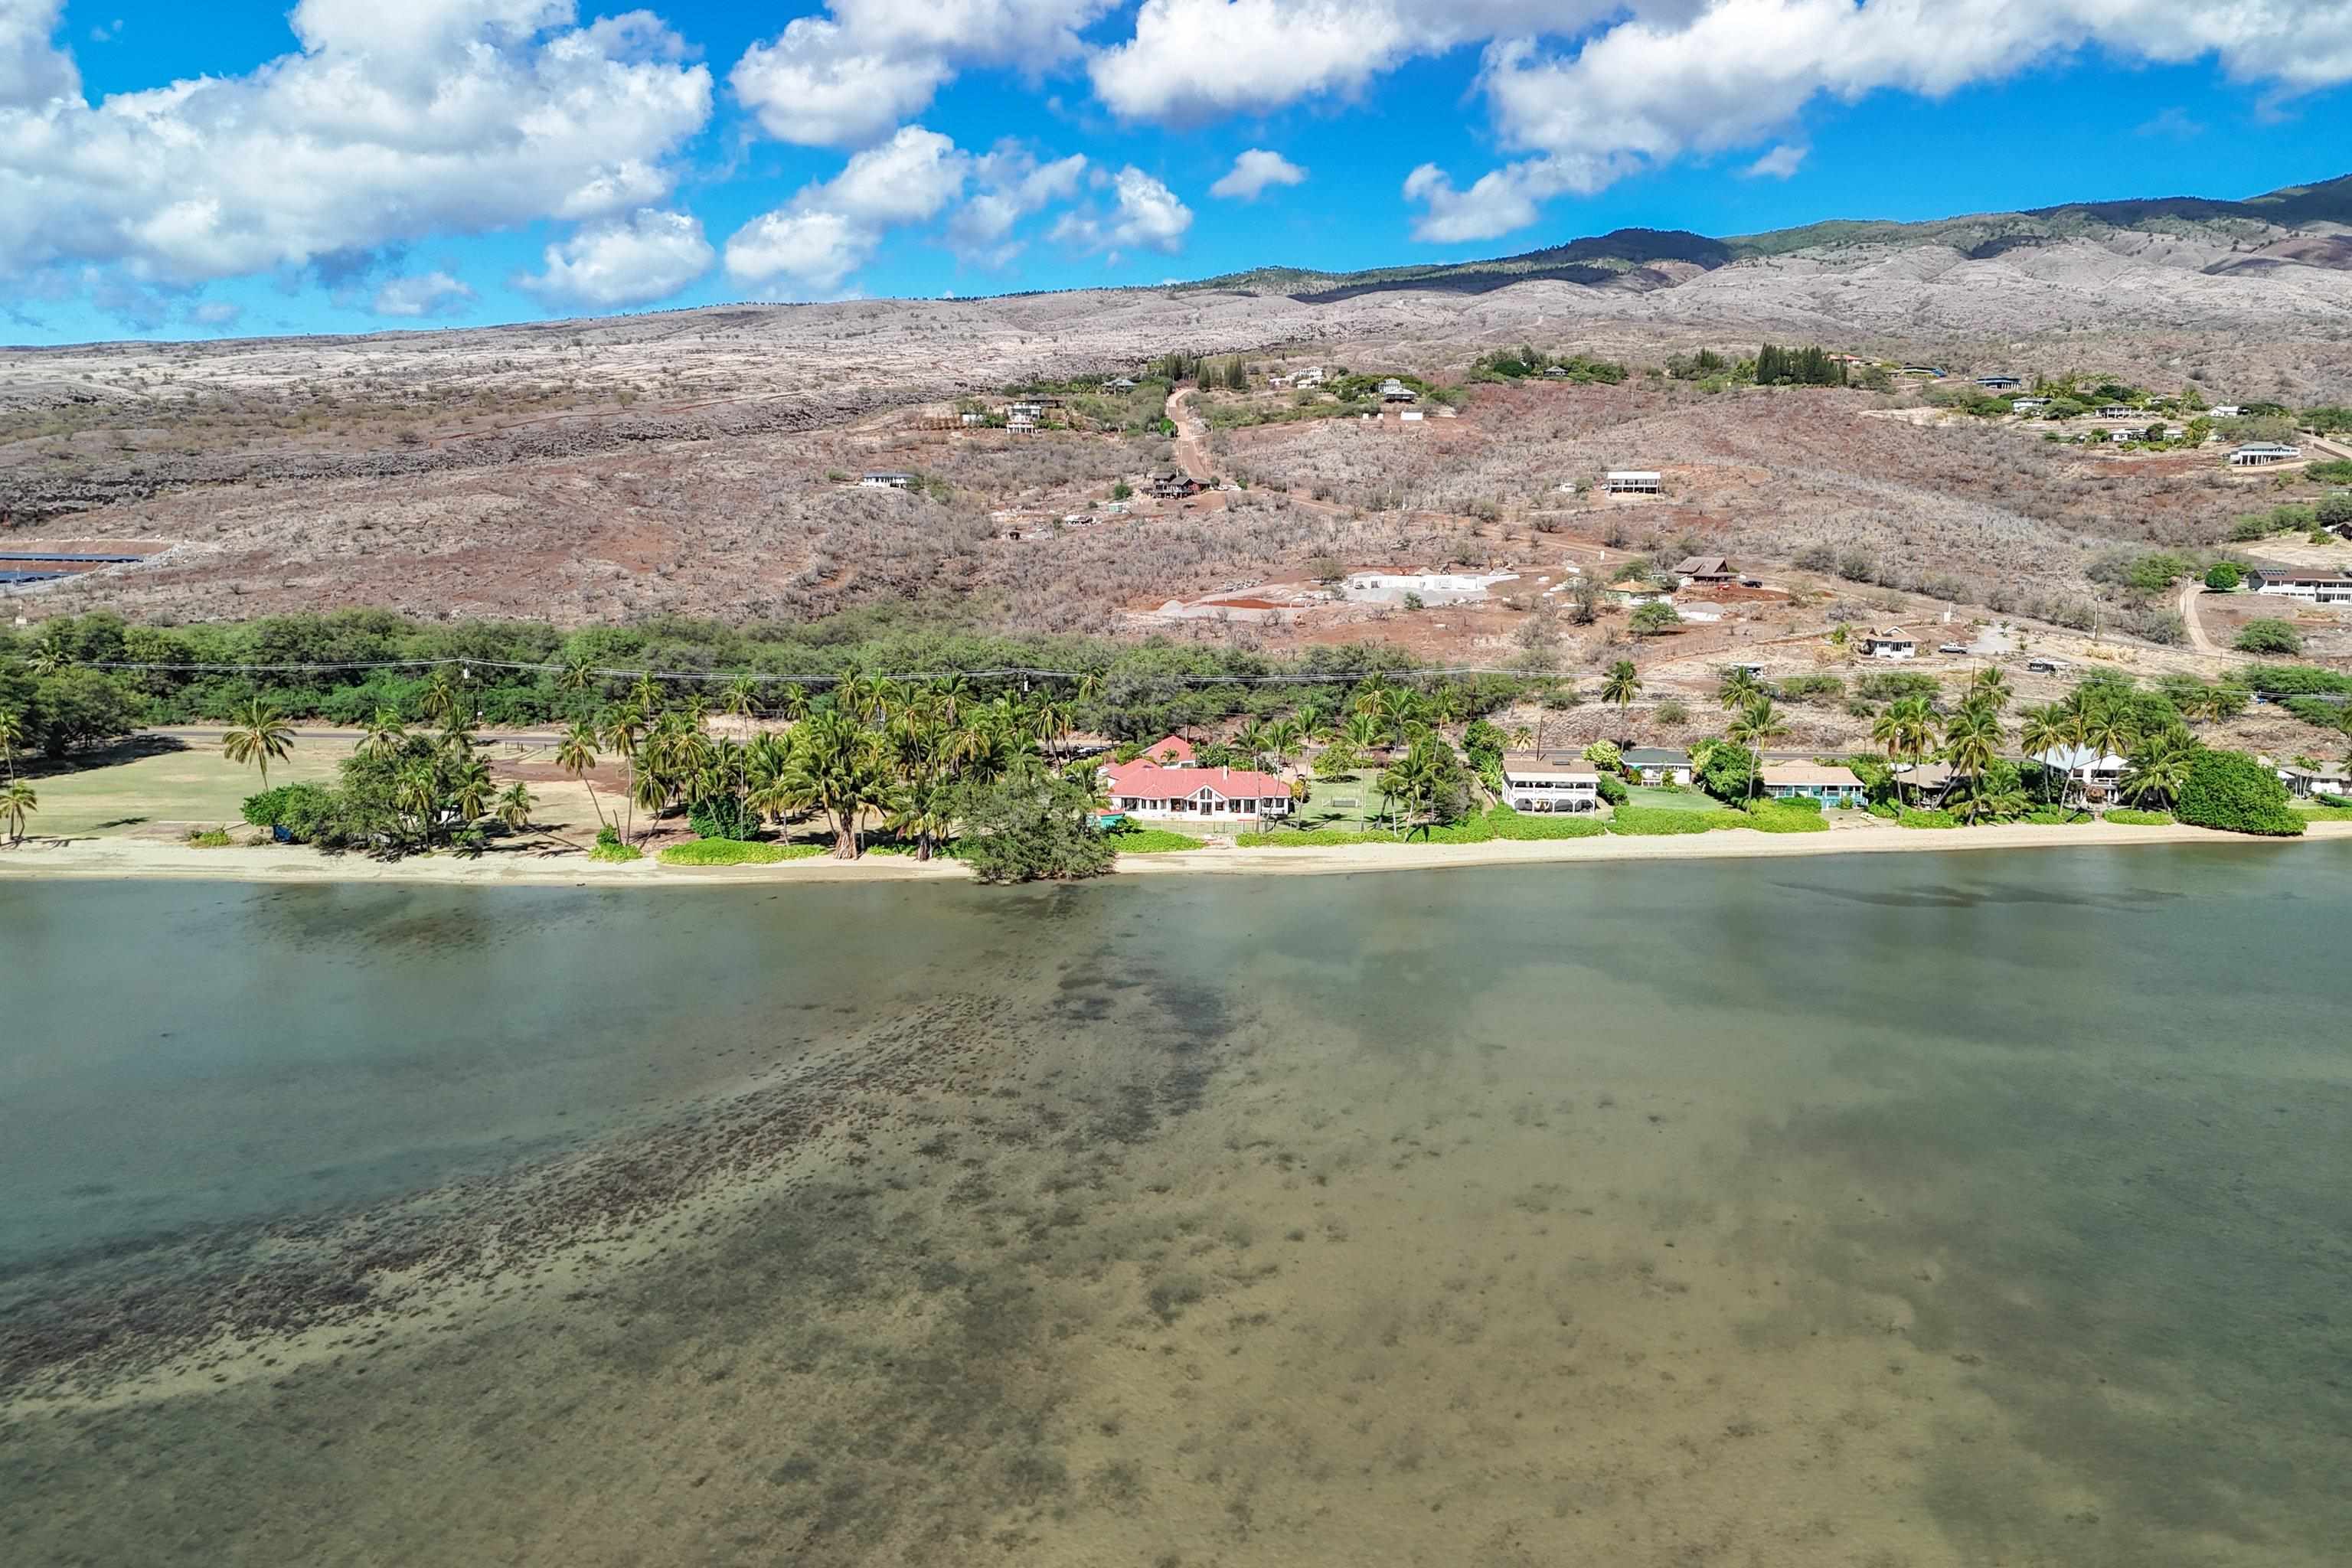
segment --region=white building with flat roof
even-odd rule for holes
[[[1662,490],[1662,476],[1659,472],[1643,470],[1611,470],[1604,473],[1602,486],[1604,492],[1610,494],[1659,494]]]

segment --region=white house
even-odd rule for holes
[[[1411,404],[1417,401],[1418,394],[1393,377],[1381,383],[1379,395],[1383,403]]]
[[[2233,418],[2242,416],[2242,405],[2228,405],[2212,406],[2205,412],[2212,418]]]
[[[1806,762],[1767,762],[1762,768],[1761,784],[1764,794],[1775,799],[1802,798],[1846,808],[1866,805],[1866,789],[1860,778],[1848,768]]]
[[[1652,747],[1633,747],[1623,752],[1621,756],[1626,767],[1632,769],[1644,784],[1673,784],[1688,787],[1693,781],[1693,765],[1689,753],[1681,750]]]
[[[2096,416],[2103,419],[2125,419],[2137,416],[2142,411],[2128,405],[2104,405],[2096,411]]]
[[[2278,775],[2292,795],[2305,798],[2319,795],[2352,798],[2352,771],[2339,765],[2310,769],[2288,764],[2276,769]]]
[[[2321,605],[2352,604],[2352,576],[2340,573],[2309,569],[2258,567],[2247,572],[2244,581],[2256,595],[2288,597]]]
[[[1860,635],[1861,652],[1864,657],[1890,659],[1911,659],[1917,654],[1917,639],[1899,626],[1874,628]]]
[[[2126,758],[2113,753],[2103,754],[2085,746],[2069,745],[2035,753],[2029,759],[2050,770],[2063,773],[2074,786],[2083,791],[2086,799],[2105,797],[2113,794],[2128,764]]]
[[[1312,366],[1297,372],[1294,379],[1297,385],[1302,388],[1321,387],[1326,382],[1326,372],[1321,366]]]
[[[2300,447],[2273,442],[2258,442],[2242,445],[2230,453],[2229,461],[2231,466],[2251,467],[2298,459],[2302,457]]]
[[[904,490],[912,488],[918,481],[918,475],[904,471],[870,471],[862,475],[858,482],[859,488],[887,488]]]
[[[1534,753],[1506,754],[1500,764],[1506,788],[1505,799],[1515,810],[1524,813],[1590,812],[1600,805],[1600,775],[1596,768],[1580,761],[1559,763]]]
[[[1611,470],[1604,473],[1602,488],[1607,494],[1660,494],[1662,490],[1662,476],[1659,472],[1640,470]]]
[[[2046,397],[2021,397],[2012,400],[2011,405],[2013,413],[2022,414],[2048,406],[2052,400]]]
[[[1025,414],[1013,414],[1008,417],[1006,427],[1009,433],[1015,434],[1034,435],[1039,428],[1036,419],[1032,416]]]

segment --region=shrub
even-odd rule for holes
[[[1109,835],[1112,848],[1118,854],[1154,854],[1183,851],[1201,847],[1205,841],[1198,837],[1168,829],[1132,827],[1121,827]]]
[[[758,826],[757,816],[747,807],[740,796],[722,793],[696,802],[689,805],[688,820],[691,829],[701,840],[750,841],[755,837]]]
[[[1908,828],[1933,829],[1956,828],[1960,826],[1958,819],[1948,811],[1937,809],[1925,809],[1906,807],[1900,809],[1895,819],[1900,826]]]
[[[2303,821],[2290,806],[2286,789],[2273,771],[2243,752],[2201,748],[2191,756],[2174,812],[2179,821],[2194,826],[2256,835],[2295,836],[2303,832]]]
[[[2242,570],[2233,562],[2218,562],[2207,570],[2203,582],[2208,589],[2219,592],[2233,591],[2242,584],[2243,577]]]
[[[2239,651],[2260,654],[2294,654],[2301,651],[2303,644],[2300,635],[2290,623],[2276,619],[2265,618],[2248,621],[2241,630],[2234,646]]]
[[[824,845],[760,842],[724,838],[708,837],[668,847],[658,852],[659,862],[671,865],[709,867],[775,863],[821,856],[826,852]]]
[[[1600,776],[1598,789],[1602,801],[1613,806],[1624,805],[1629,797],[1627,786],[1616,773],[1604,772]]]
[[[2174,818],[2169,813],[2127,808],[2118,808],[2107,812],[2105,820],[2110,823],[2127,826],[2166,826],[2174,824]]]
[[[953,815],[962,826],[960,856],[983,882],[999,884],[1041,879],[1071,879],[1097,876],[1110,870],[1115,858],[1111,838],[1095,828],[1092,792],[1085,785],[1052,774],[1015,775],[960,789]]]
[[[232,839],[226,828],[216,827],[208,829],[191,829],[185,837],[184,841],[189,847],[209,848],[231,847]]]
[[[1807,833],[1830,831],[1830,825],[1820,809],[1820,802],[1759,801],[1742,815],[1747,818],[1743,825],[1765,833]]]
[[[310,843],[327,832],[334,818],[339,803],[334,790],[315,783],[306,782],[279,785],[247,798],[242,806],[243,820],[254,826],[268,829],[284,828],[293,843]]]

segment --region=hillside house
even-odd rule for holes
[[[1916,657],[1918,645],[1914,636],[1899,626],[1871,628],[1858,636],[1863,657],[1888,659],[1909,659]]]
[[[1537,814],[1591,812],[1601,805],[1599,771],[1582,761],[1555,762],[1535,753],[1509,753],[1502,759],[1500,767],[1505,785],[1505,799],[1517,812]]]
[[[1039,425],[1034,416],[1024,414],[1013,414],[1008,417],[1005,427],[1009,433],[1015,435],[1034,435],[1039,430]]]
[[[1200,767],[1190,761],[1190,746],[1185,747],[1186,761],[1175,766],[1162,766],[1145,756],[1129,763],[1108,764],[1097,771],[1112,811],[1147,820],[1198,821],[1211,827],[1221,823],[1245,830],[1290,815],[1292,805],[1289,784],[1278,776],[1251,770]]]
[[[1614,495],[1656,495],[1662,493],[1662,476],[1659,472],[1640,470],[1612,470],[1604,473],[1602,486],[1604,493]]]
[[[1393,378],[1383,380],[1380,386],[1379,395],[1381,402],[1409,405],[1417,402],[1418,393]]]
[[[1171,734],[1146,748],[1140,755],[1142,760],[1150,761],[1164,768],[1184,768],[1197,765],[1195,748],[1187,738]]]
[[[2126,419],[2138,416],[2142,411],[2131,406],[2121,405],[2108,405],[2096,409],[2096,417],[2103,419]]]
[[[2312,568],[2259,567],[2248,571],[2244,580],[2252,594],[2285,597],[2319,605],[2352,605],[2352,576],[2342,573]]]
[[[2303,454],[2298,447],[2273,442],[2256,442],[2242,445],[2231,451],[2229,458],[2230,465],[2239,467],[2255,467],[2299,459]]]
[[[919,481],[919,477],[914,473],[903,471],[870,471],[863,474],[857,482],[859,488],[886,488],[903,490],[913,488]]]
[[[1646,785],[1675,784],[1688,787],[1693,782],[1693,764],[1689,752],[1675,749],[1651,747],[1633,747],[1622,752],[1622,763]]]
[[[2234,418],[2242,416],[2242,405],[2214,405],[2206,411],[2207,415],[2213,418]]]
[[[982,413],[966,411],[958,416],[960,427],[970,428],[985,426],[988,416]]]
[[[2019,377],[2003,374],[1993,374],[1976,378],[1976,384],[1986,390],[1994,392],[2013,390],[2023,384]]]
[[[2049,406],[2052,400],[2046,397],[2022,397],[2012,400],[2011,405],[2013,413],[2026,414]]]
[[[1694,556],[1685,558],[1673,568],[1684,585],[1697,584],[1717,584],[1736,581],[1738,573],[1726,559],[1719,557]]]
[[[1486,599],[1494,584],[1512,579],[1516,574],[1506,573],[1475,574],[1370,568],[1349,574],[1345,583],[1344,596],[1350,601],[1397,604],[1410,595],[1431,605],[1476,602]]]
[[[1808,762],[1766,762],[1761,773],[1762,791],[1773,799],[1807,799],[1842,807],[1858,807],[1866,804],[1866,791],[1862,780],[1847,768]]]
[[[1154,471],[1148,479],[1147,488],[1151,495],[1163,499],[1182,499],[1197,493],[1201,488],[1201,483],[1179,469]]]
[[[2352,798],[2352,771],[2341,765],[2309,768],[2287,764],[2276,770],[2278,776],[2292,795],[2302,798],[2322,795]]]
[[[1899,368],[1895,374],[1901,376],[1939,380],[1944,378],[1946,373],[1936,367],[1906,364]]]
[[[1321,366],[1313,366],[1298,371],[1295,376],[1296,384],[1302,388],[1318,388],[1326,384],[1326,372]]]

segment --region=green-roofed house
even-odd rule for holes
[[[1622,758],[1624,765],[1634,772],[1641,783],[1646,785],[1675,784],[1687,787],[1693,781],[1693,766],[1689,752],[1681,750],[1654,747],[1634,747],[1622,752]]]

